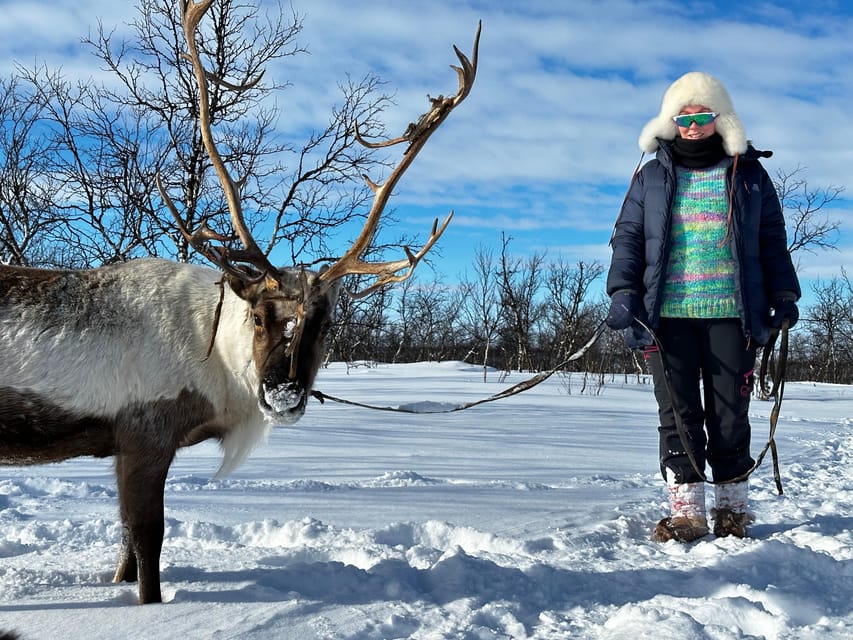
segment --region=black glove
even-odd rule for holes
[[[797,305],[793,300],[782,299],[778,299],[770,304],[774,312],[771,318],[771,327],[776,328],[780,328],[785,317],[789,318],[789,328],[792,328],[797,322],[799,317],[799,313]]]
[[[630,292],[621,291],[614,294],[611,299],[611,304],[608,315],[605,320],[606,325],[612,329],[617,330],[626,329],[632,325],[638,309],[638,296]]]

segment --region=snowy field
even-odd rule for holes
[[[26,468],[0,467],[0,629],[16,629],[24,639],[351,639],[440,638],[635,639],[853,638],[853,387],[788,382],[778,429],[784,496],[777,496],[769,457],[752,479],[753,537],[745,540],[705,538],[690,545],[651,543],[651,526],[665,514],[664,491],[657,470],[656,410],[649,385],[610,377],[599,394],[580,393],[581,375],[569,379],[556,376],[526,393],[459,412],[436,414],[382,412],[314,400],[297,426],[277,429],[232,476],[211,481],[219,463],[218,447],[207,444],[183,451],[173,465],[166,489],[166,533],[161,562],[164,604],[136,606],[136,585],[111,585],[119,538],[116,496],[110,460],[79,459],[58,465]],[[331,395],[382,405],[467,402],[490,395],[527,377],[517,373],[502,382],[494,372],[486,385],[479,370],[459,362],[351,368],[338,363],[321,372],[316,387]],[[752,401],[755,453],[766,441],[771,402]]]

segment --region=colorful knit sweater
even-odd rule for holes
[[[676,167],[677,184],[672,210],[670,259],[664,284],[661,317],[702,318],[725,318],[738,316],[735,297],[735,264],[726,235],[728,206],[726,194],[726,167],[716,166],[705,169],[690,169]]]

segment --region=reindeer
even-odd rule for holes
[[[40,465],[80,456],[114,457],[122,532],[114,582],[138,582],[139,604],[161,602],[159,565],[164,529],[164,485],[176,450],[210,439],[219,440],[224,453],[219,475],[231,472],[274,425],[294,424],[303,415],[324,350],[324,338],[331,322],[344,275],[358,274],[376,277],[371,286],[349,295],[364,296],[387,284],[405,280],[447,227],[452,211],[439,228],[437,219],[423,248],[397,261],[370,263],[362,261],[393,188],[431,135],[468,94],[476,76],[480,26],[477,31],[470,60],[457,49],[459,88],[455,96],[431,99],[431,109],[398,138],[381,142],[365,141],[356,128],[358,142],[373,147],[407,143],[406,153],[382,185],[365,178],[375,195],[363,229],[347,252],[328,268],[274,267],[252,237],[241,210],[239,182],[232,179],[214,143],[209,120],[208,81],[223,81],[207,75],[196,45],[197,26],[213,0],[181,0],[182,24],[190,60],[199,88],[199,119],[204,145],[226,196],[231,221],[241,249],[205,226],[193,231],[186,228],[158,178],[157,187],[186,241],[217,268],[150,258],[88,270],[52,270],[0,265],[0,465]]]

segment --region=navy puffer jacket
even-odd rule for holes
[[[734,198],[730,242],[735,264],[735,296],[744,334],[760,345],[766,344],[770,334],[770,303],[780,297],[800,298],[801,290],[787,246],[786,231],[780,203],[771,179],[759,161],[763,154],[751,146],[739,157],[736,166],[736,175],[732,176],[733,158],[728,158],[727,191],[734,183]],[[634,179],[616,224],[611,241],[613,253],[606,286],[608,296],[620,291],[634,292],[642,298],[640,319],[655,330],[658,326],[663,286],[667,271],[670,242],[671,216],[676,180],[671,141],[658,139],[660,146],[654,159],[645,164]],[[629,348],[643,347],[652,343],[651,335],[636,324],[625,331]]]

